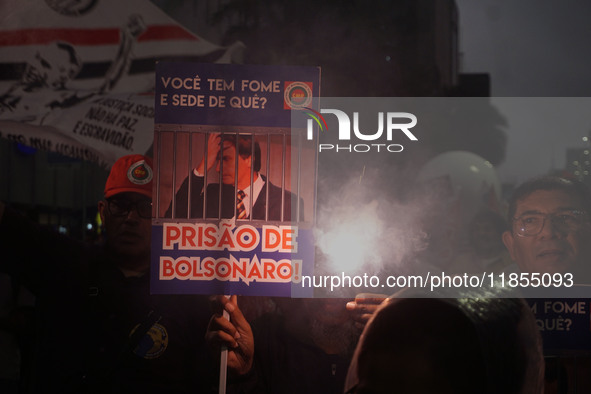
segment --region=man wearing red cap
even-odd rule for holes
[[[105,186],[104,199],[97,205],[105,227],[106,239],[102,247],[90,247],[55,233],[44,231],[0,203],[0,247],[3,257],[0,261],[0,270],[18,278],[37,296],[38,332],[35,349],[34,382],[26,382],[32,391],[44,392],[107,393],[172,393],[201,392],[207,383],[209,372],[205,366],[203,340],[210,314],[207,298],[201,296],[151,295],[149,283],[152,182],[152,160],[139,154],[121,157],[113,166]]]
[[[121,158],[114,164],[106,183],[104,192],[105,200],[99,202],[98,206],[101,219],[104,224],[107,237],[105,247],[112,257],[116,259],[119,267],[127,276],[135,276],[148,272],[150,257],[151,224],[152,208],[152,161],[148,158],[141,155],[129,155]]]

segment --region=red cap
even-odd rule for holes
[[[139,193],[151,198],[152,196],[152,181],[153,175],[151,158],[137,154],[120,157],[112,167],[106,183],[104,193],[106,199],[118,193],[131,192]]]

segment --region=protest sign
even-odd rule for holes
[[[591,351],[591,304],[589,299],[571,298],[566,298],[562,299],[556,298],[549,299],[543,298],[537,299],[529,299],[529,304],[536,318],[536,324],[542,336],[544,348],[547,354],[557,354],[573,352],[587,352]]]
[[[154,293],[238,294],[245,295],[302,296],[310,295],[299,285],[302,275],[312,273],[314,258],[313,235],[317,141],[306,139],[305,129],[291,128],[291,111],[312,107],[319,92],[319,69],[310,67],[243,66],[220,64],[161,62],[156,67],[154,162],[155,170],[154,217],[153,222],[151,288]]]

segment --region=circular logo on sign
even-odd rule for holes
[[[161,356],[167,348],[169,339],[166,328],[156,322],[142,338],[137,346],[133,351],[136,355],[145,359],[154,359]],[[139,326],[138,323],[131,332],[130,337]]]
[[[290,108],[295,109],[301,109],[305,107],[309,106],[312,101],[312,90],[308,84],[303,82],[293,82],[286,87],[284,95],[284,99],[286,103]]]
[[[151,167],[144,161],[146,160],[142,160],[135,163],[130,166],[127,172],[127,176],[130,182],[134,183],[132,184],[143,185],[148,183],[152,180],[153,174]]]
[[[100,0],[45,0],[46,4],[54,10],[59,13],[63,15],[70,16],[80,16],[85,14],[92,10]]]

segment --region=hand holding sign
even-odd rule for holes
[[[369,320],[375,313],[386,298],[387,300],[387,295],[383,294],[363,293],[356,296],[355,300],[347,303],[346,307],[355,323],[359,328],[363,328]]]
[[[223,317],[221,313],[215,314],[210,321],[206,335],[206,340],[213,349],[215,354],[219,354],[219,348],[225,345],[228,349],[228,355],[227,366],[231,374],[238,375],[243,375],[249,372],[252,367],[254,351],[254,340],[252,331],[249,324],[238,307],[237,302],[237,296],[235,294],[229,299],[224,296],[216,296],[216,300],[230,316],[229,320]]]

